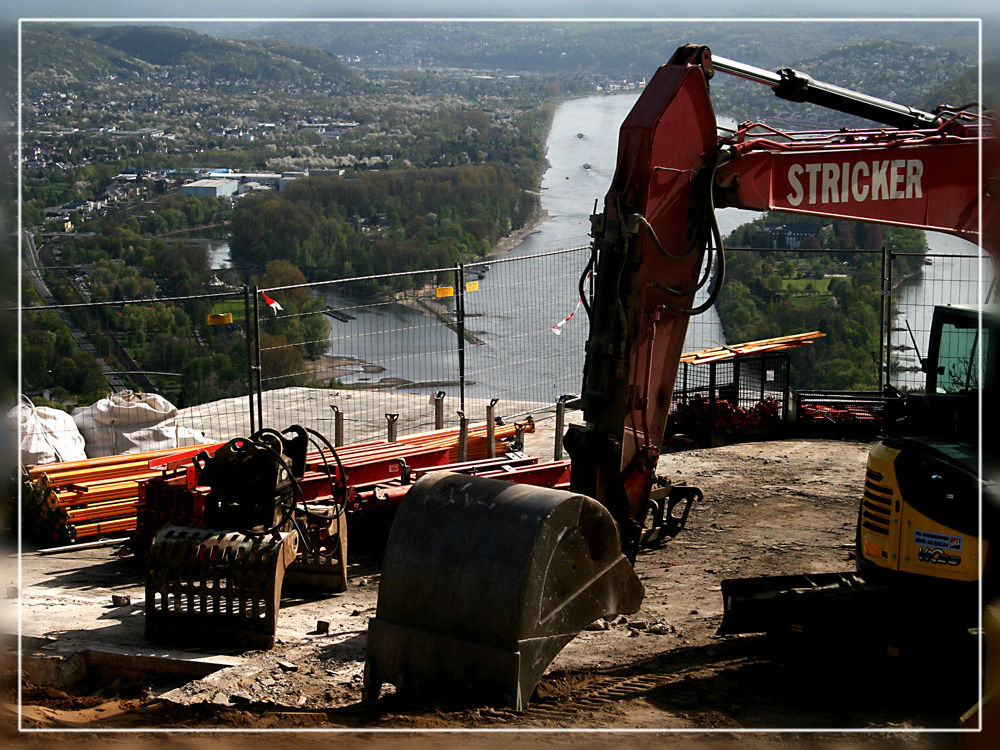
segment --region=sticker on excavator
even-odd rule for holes
[[[157,533],[148,554],[145,588],[146,616],[146,636],[149,640],[197,645],[217,643],[260,649],[273,648],[284,572],[296,557],[297,533],[277,533],[264,537],[177,526],[166,526]]]

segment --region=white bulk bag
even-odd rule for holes
[[[36,407],[31,400],[22,395],[22,401],[6,414],[7,430],[18,435],[21,464],[30,465],[82,460],[88,457],[85,452],[85,441],[72,417],[64,411],[44,406]]]
[[[128,390],[110,394],[92,405],[73,410],[73,417],[86,442],[86,454],[91,458],[148,451],[178,447],[177,408],[159,394],[137,393]]]

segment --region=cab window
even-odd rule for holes
[[[979,385],[978,375],[980,348],[984,344],[988,347],[989,330],[981,330],[977,327],[959,327],[952,323],[943,323],[938,354],[936,386],[937,393],[971,393],[978,389]]]

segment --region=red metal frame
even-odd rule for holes
[[[653,76],[621,127],[616,171],[602,211],[594,220],[597,275],[582,399],[586,429],[566,434],[566,445],[573,459],[573,490],[595,497],[611,511],[622,532],[623,548],[631,558],[637,553],[642,510],[651,489],[688,322],[711,231],[713,207],[731,206],[760,211],[774,210],[933,229],[978,241],[980,234],[980,203],[989,193],[999,156],[995,123],[964,112],[931,129],[906,131],[885,127],[852,130],[788,132],[749,122],[720,138],[709,91],[713,68],[708,47],[683,47]],[[996,254],[998,216],[995,200],[986,200],[983,211],[983,246]],[[980,172],[980,148],[988,171]]]

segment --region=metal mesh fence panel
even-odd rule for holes
[[[224,439],[251,432],[248,374],[249,341],[253,329],[248,323],[243,292],[227,294],[54,306],[22,310],[23,389],[32,402],[72,412],[90,457],[137,452]]]
[[[993,278],[992,266],[984,256],[981,262],[977,248],[964,242],[964,252],[932,253],[919,257],[893,254],[891,286],[892,309],[889,318],[889,333],[888,382],[899,389],[923,390],[925,375],[921,372],[919,358],[927,354],[934,307],[938,305],[974,305],[985,299]]]
[[[488,265],[466,266],[465,281],[474,291],[467,291],[465,296],[466,328],[476,339],[466,346],[467,395],[483,399],[498,398],[497,413],[508,417],[552,406],[560,395],[580,392],[588,319],[580,303],[579,280],[591,252],[586,246],[548,253],[491,260]]]
[[[459,379],[456,310],[457,269],[434,269],[418,273],[362,278],[262,290],[258,300],[261,377],[261,407],[264,425],[281,429],[297,422],[334,437],[334,405],[343,413],[346,442],[385,438],[387,414],[400,414],[396,428],[399,435],[434,429],[433,395],[442,389],[448,396],[450,425],[459,401]],[[282,309],[273,310],[267,300],[275,301]]]
[[[256,426],[283,428],[298,422],[333,436],[336,410],[344,417],[346,442],[386,437],[388,415],[399,415],[395,429],[399,435],[434,429],[436,393],[444,393],[444,425],[456,426],[460,407],[472,421],[483,421],[490,399],[499,399],[495,414],[509,419],[528,413],[552,411],[557,397],[580,390],[589,319],[580,304],[579,284],[590,248],[576,247],[544,253],[491,259],[463,266],[264,289],[252,302],[247,291],[164,299],[45,306],[23,310],[24,388],[35,401],[69,408],[90,406],[112,390],[159,395],[178,408],[176,423],[213,441],[249,434]],[[897,387],[919,389],[923,381],[917,355],[926,353],[934,306],[944,304],[973,304],[986,294],[992,273],[973,246],[961,242],[925,256],[892,254],[891,270],[880,283],[885,306],[886,380]],[[825,267],[819,279],[812,263],[801,260],[801,267],[783,275],[790,305],[803,304],[805,331],[809,305],[831,304],[825,285],[842,273]],[[716,309],[690,319],[684,350],[691,351],[727,344]],[[744,399],[742,379],[732,405],[746,409],[774,394],[756,389]],[[748,382],[769,384],[766,375],[750,373]],[[688,398],[694,394],[694,369],[689,367]],[[877,274],[881,253],[869,253]],[[775,266],[792,254],[774,252]],[[150,449],[153,438],[128,450]],[[681,368],[675,390],[684,393]],[[250,363],[261,365],[252,376]]]

